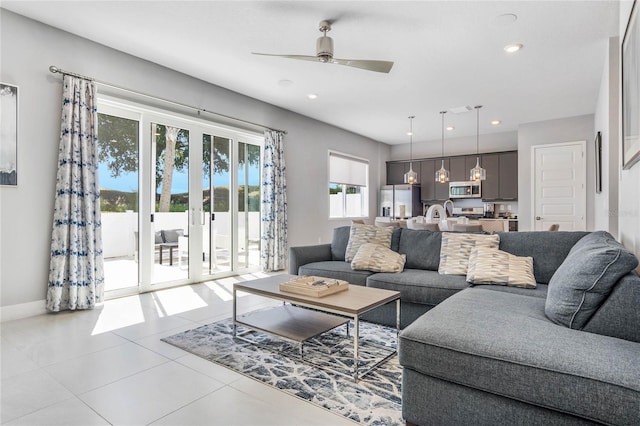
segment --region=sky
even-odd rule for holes
[[[110,177],[110,170],[104,164],[99,164],[99,181],[101,189],[108,189],[129,192],[137,192],[138,182],[138,173],[123,173],[116,178]],[[188,193],[188,174],[185,172],[178,172],[174,171],[172,186],[172,194]],[[258,185],[260,180],[259,170],[250,167],[249,172],[249,185]],[[214,175],[214,186],[228,186],[228,173]],[[238,183],[243,184],[242,180]],[[159,187],[158,193],[161,191]]]

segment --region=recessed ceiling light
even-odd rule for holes
[[[316,94],[309,94],[307,95],[308,99],[317,99],[318,97],[318,95]]]
[[[495,126],[501,124],[501,121],[499,120],[493,120],[490,122],[492,123],[490,124]]]
[[[451,131],[455,129],[456,128],[452,126],[448,126],[447,128],[446,126],[446,130]]]
[[[409,131],[405,133],[409,136],[412,136],[413,134],[414,133]]]
[[[513,43],[515,44],[510,44],[504,47],[505,52],[510,53],[514,53],[522,49],[523,48],[523,44],[517,43]]]
[[[278,85],[285,88],[291,86],[293,83],[293,81],[287,79],[283,79],[278,81]]]

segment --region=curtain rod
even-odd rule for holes
[[[244,123],[263,128],[264,129],[271,130],[287,134],[287,131],[273,128],[257,123],[242,119],[211,111],[204,109],[161,98],[119,86],[76,73],[64,70],[52,65],[48,68],[51,73],[59,73],[64,75],[68,75],[86,80],[95,82],[101,85],[113,88],[160,101],[184,108],[192,109],[197,111],[198,115],[202,112],[207,113],[228,119]]]

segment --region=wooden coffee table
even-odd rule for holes
[[[396,354],[398,350],[389,348],[389,353],[362,373],[358,371],[360,338],[359,327],[360,316],[373,309],[391,302],[396,302],[396,339],[400,329],[400,292],[354,285],[350,285],[348,290],[322,297],[313,297],[280,291],[279,284],[294,279],[295,275],[282,274],[240,283],[235,283],[233,289],[233,337],[242,337],[237,332],[236,325],[242,325],[251,329],[262,331],[299,344],[300,356],[304,356],[304,342],[341,325],[348,324],[350,319],[354,320],[353,349],[354,370],[352,377],[356,381]],[[264,310],[254,311],[240,317],[237,314],[237,292],[247,293],[281,301],[284,305]]]

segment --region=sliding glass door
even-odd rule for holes
[[[101,161],[100,165],[103,199],[103,238],[105,242],[106,297],[191,283],[259,269],[260,231],[260,187],[262,136],[217,126],[202,120],[163,112],[140,106],[128,105],[103,97],[99,105]]]

